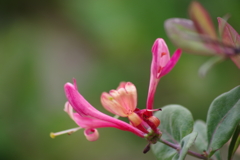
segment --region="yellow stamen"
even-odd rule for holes
[[[108,97],[109,100],[113,101],[113,97]]]
[[[59,135],[66,134],[70,135],[71,134],[79,130],[80,128],[81,130],[81,127],[77,127],[75,128],[69,129],[64,131],[56,132],[55,133],[51,132],[50,135],[51,138],[54,138]]]

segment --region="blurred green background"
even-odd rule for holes
[[[135,84],[138,90],[138,108],[145,108],[149,80],[151,57],[151,47],[157,37],[164,38],[172,55],[176,49],[168,39],[164,30],[163,24],[166,19],[174,17],[188,18],[187,10],[190,0],[155,0],[149,1],[127,0],[39,0],[1,0],[0,5],[0,100],[1,104],[0,111],[0,151],[1,159],[46,160],[62,159],[75,160],[104,160],[108,159],[117,160],[127,159],[136,160],[156,159],[151,151],[144,155],[142,151],[147,142],[131,133],[111,128],[99,129],[100,137],[97,142],[88,142],[83,135],[83,129],[69,136],[65,135],[51,139],[49,133],[76,127],[75,123],[63,111],[63,107],[66,100],[62,86],[67,82],[71,82],[73,77],[77,78],[79,92],[96,108],[106,113],[100,103],[100,93],[116,88],[121,81],[129,81]],[[207,109],[214,98],[238,85],[240,77],[239,71],[232,61],[228,60],[214,67],[205,78],[200,78],[197,73],[199,68],[209,57],[196,56],[184,53],[177,65],[170,73],[161,79],[155,97],[155,107],[159,108],[169,104],[180,104],[186,107],[193,113],[194,119],[206,120]],[[217,28],[216,16],[223,16],[228,12],[231,16],[229,23],[240,33],[239,9],[240,0],[228,0],[211,1],[205,0],[201,2],[211,15]]]

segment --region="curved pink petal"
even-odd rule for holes
[[[90,141],[95,141],[99,138],[99,134],[97,129],[93,128],[89,128],[84,130],[84,134],[87,140]]]
[[[181,55],[181,50],[179,49],[177,49],[171,58],[166,65],[162,70],[161,75],[160,73],[160,77],[162,77],[171,71],[178,61]]]
[[[80,127],[85,128],[98,128],[111,127],[119,129],[121,128],[120,126],[110,122],[101,120],[88,117],[83,117],[77,113],[74,113],[74,120]]]
[[[66,96],[68,100],[68,101],[75,111],[82,115],[87,115],[91,116],[96,114],[97,113],[101,114],[102,113],[97,110],[90,104],[84,98],[81,94],[79,94],[74,85],[70,83],[66,83],[64,86]]]
[[[74,114],[72,106],[70,105],[68,101],[65,103],[64,110],[68,115],[69,115],[72,120],[73,118],[73,114]]]
[[[122,121],[109,116],[101,112],[96,109],[84,99],[84,97],[77,91],[75,86],[74,85],[70,83],[66,83],[64,87],[67,99],[68,99],[68,101],[75,111],[82,117],[87,117],[95,119],[98,119],[97,123],[100,120],[105,121],[102,125],[106,125],[106,123],[107,122],[108,122],[107,124],[110,125],[110,123],[114,124],[119,127],[117,128],[119,129],[132,132],[133,133],[141,137],[144,137],[144,133],[136,128]],[[98,123],[96,124],[99,125]]]

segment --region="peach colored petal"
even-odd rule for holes
[[[126,117],[127,116],[125,108],[122,107],[121,104],[120,104],[109,94],[105,92],[103,93],[102,94],[100,99],[102,104],[105,109],[114,114],[118,115],[122,117]]]

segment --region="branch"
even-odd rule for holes
[[[172,143],[168,141],[161,138],[159,141],[162,143],[163,143],[168,146],[178,151],[182,148],[178,145]],[[188,150],[188,154],[197,158],[207,160],[207,157],[203,156],[203,155],[190,150]]]

